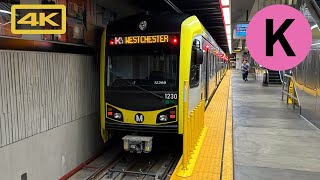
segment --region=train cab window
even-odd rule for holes
[[[174,49],[169,47],[165,47],[160,45],[149,45],[147,46],[125,47],[113,48],[109,55],[106,68],[107,76],[106,78],[107,82],[107,88],[114,89],[124,89],[128,90],[130,89],[137,90],[137,85],[140,89],[142,88],[150,91],[175,90],[177,89],[178,79],[178,57],[179,59],[178,49]]]
[[[198,63],[197,65],[192,55],[191,57],[190,71],[189,84],[190,88],[194,88],[199,86],[200,74],[200,66]],[[200,41],[196,39],[193,42],[193,48],[192,46],[193,50],[195,48],[200,48]]]

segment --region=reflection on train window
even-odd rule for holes
[[[122,54],[114,54],[108,58],[107,75],[107,86],[109,87],[128,88],[134,86],[140,86],[146,89],[151,90],[177,90],[178,66],[178,54],[175,54],[163,51],[143,51],[143,53],[135,52],[122,52]]]
[[[200,74],[200,65],[196,64],[195,63],[195,59],[194,61],[193,56],[191,56],[190,71],[189,84],[190,88],[194,88],[199,86]],[[193,44],[193,48],[200,48],[200,41],[198,39],[194,39]]]
[[[199,81],[200,71],[199,73],[200,69],[200,65],[195,64],[195,63],[192,59],[191,61],[190,76],[189,84],[190,88],[194,88],[199,86]]]
[[[206,72],[208,60],[207,59],[206,51],[204,51],[203,54],[203,62],[201,68],[201,75],[202,85],[204,88],[206,81]]]

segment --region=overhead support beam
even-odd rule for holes
[[[169,0],[164,0],[168,5],[178,13],[182,13],[182,11],[174,4]]]
[[[207,15],[220,16],[221,16],[221,12],[219,11],[198,11],[196,12],[197,16],[203,16],[209,18],[211,17]],[[212,17],[211,18],[212,20]]]
[[[207,21],[203,21],[203,23],[206,29],[207,28],[211,28],[219,26],[221,27],[221,24],[220,23],[212,22],[208,21],[207,23]]]
[[[224,29],[224,27],[222,26],[207,26],[204,28],[209,29],[213,29],[211,28],[220,29]],[[225,32],[221,32],[220,34],[225,34]],[[217,33],[217,32],[216,31],[216,33]]]
[[[201,0],[200,1],[198,0],[194,2],[190,1],[192,2],[188,1],[189,2],[183,1],[175,2],[178,7],[183,6],[187,9],[189,9],[195,7],[195,8],[203,6],[211,7],[215,7],[215,6],[219,7],[220,6],[219,2],[212,2],[212,0],[209,2],[204,2]]]
[[[204,14],[197,13],[196,15],[202,19],[206,20],[210,20],[214,22],[223,22],[221,13],[219,14],[215,14],[217,13],[213,14],[206,14],[208,15]],[[208,16],[211,15],[217,15],[213,17]]]
[[[213,8],[204,7],[202,8],[194,8],[183,10],[186,11],[205,11],[212,10],[216,10],[220,11],[220,8],[219,7]]]

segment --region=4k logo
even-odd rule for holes
[[[11,8],[11,30],[13,34],[64,34],[66,31],[66,7],[63,5],[13,5]],[[17,10],[29,12],[22,17],[17,22],[16,16]],[[41,10],[50,11],[50,13],[40,12]],[[54,29],[50,28],[50,30],[47,25],[54,27]],[[18,25],[23,27],[19,28],[18,29]]]

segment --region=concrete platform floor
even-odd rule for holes
[[[288,179],[293,180],[320,180],[320,131],[307,121],[300,117],[298,113],[293,110],[292,106],[288,106],[285,102],[281,102],[281,86],[275,86],[263,87],[256,81],[250,78],[248,82],[243,81],[240,74],[237,70],[233,70],[232,75],[233,117],[234,166],[234,180],[284,180]]]

